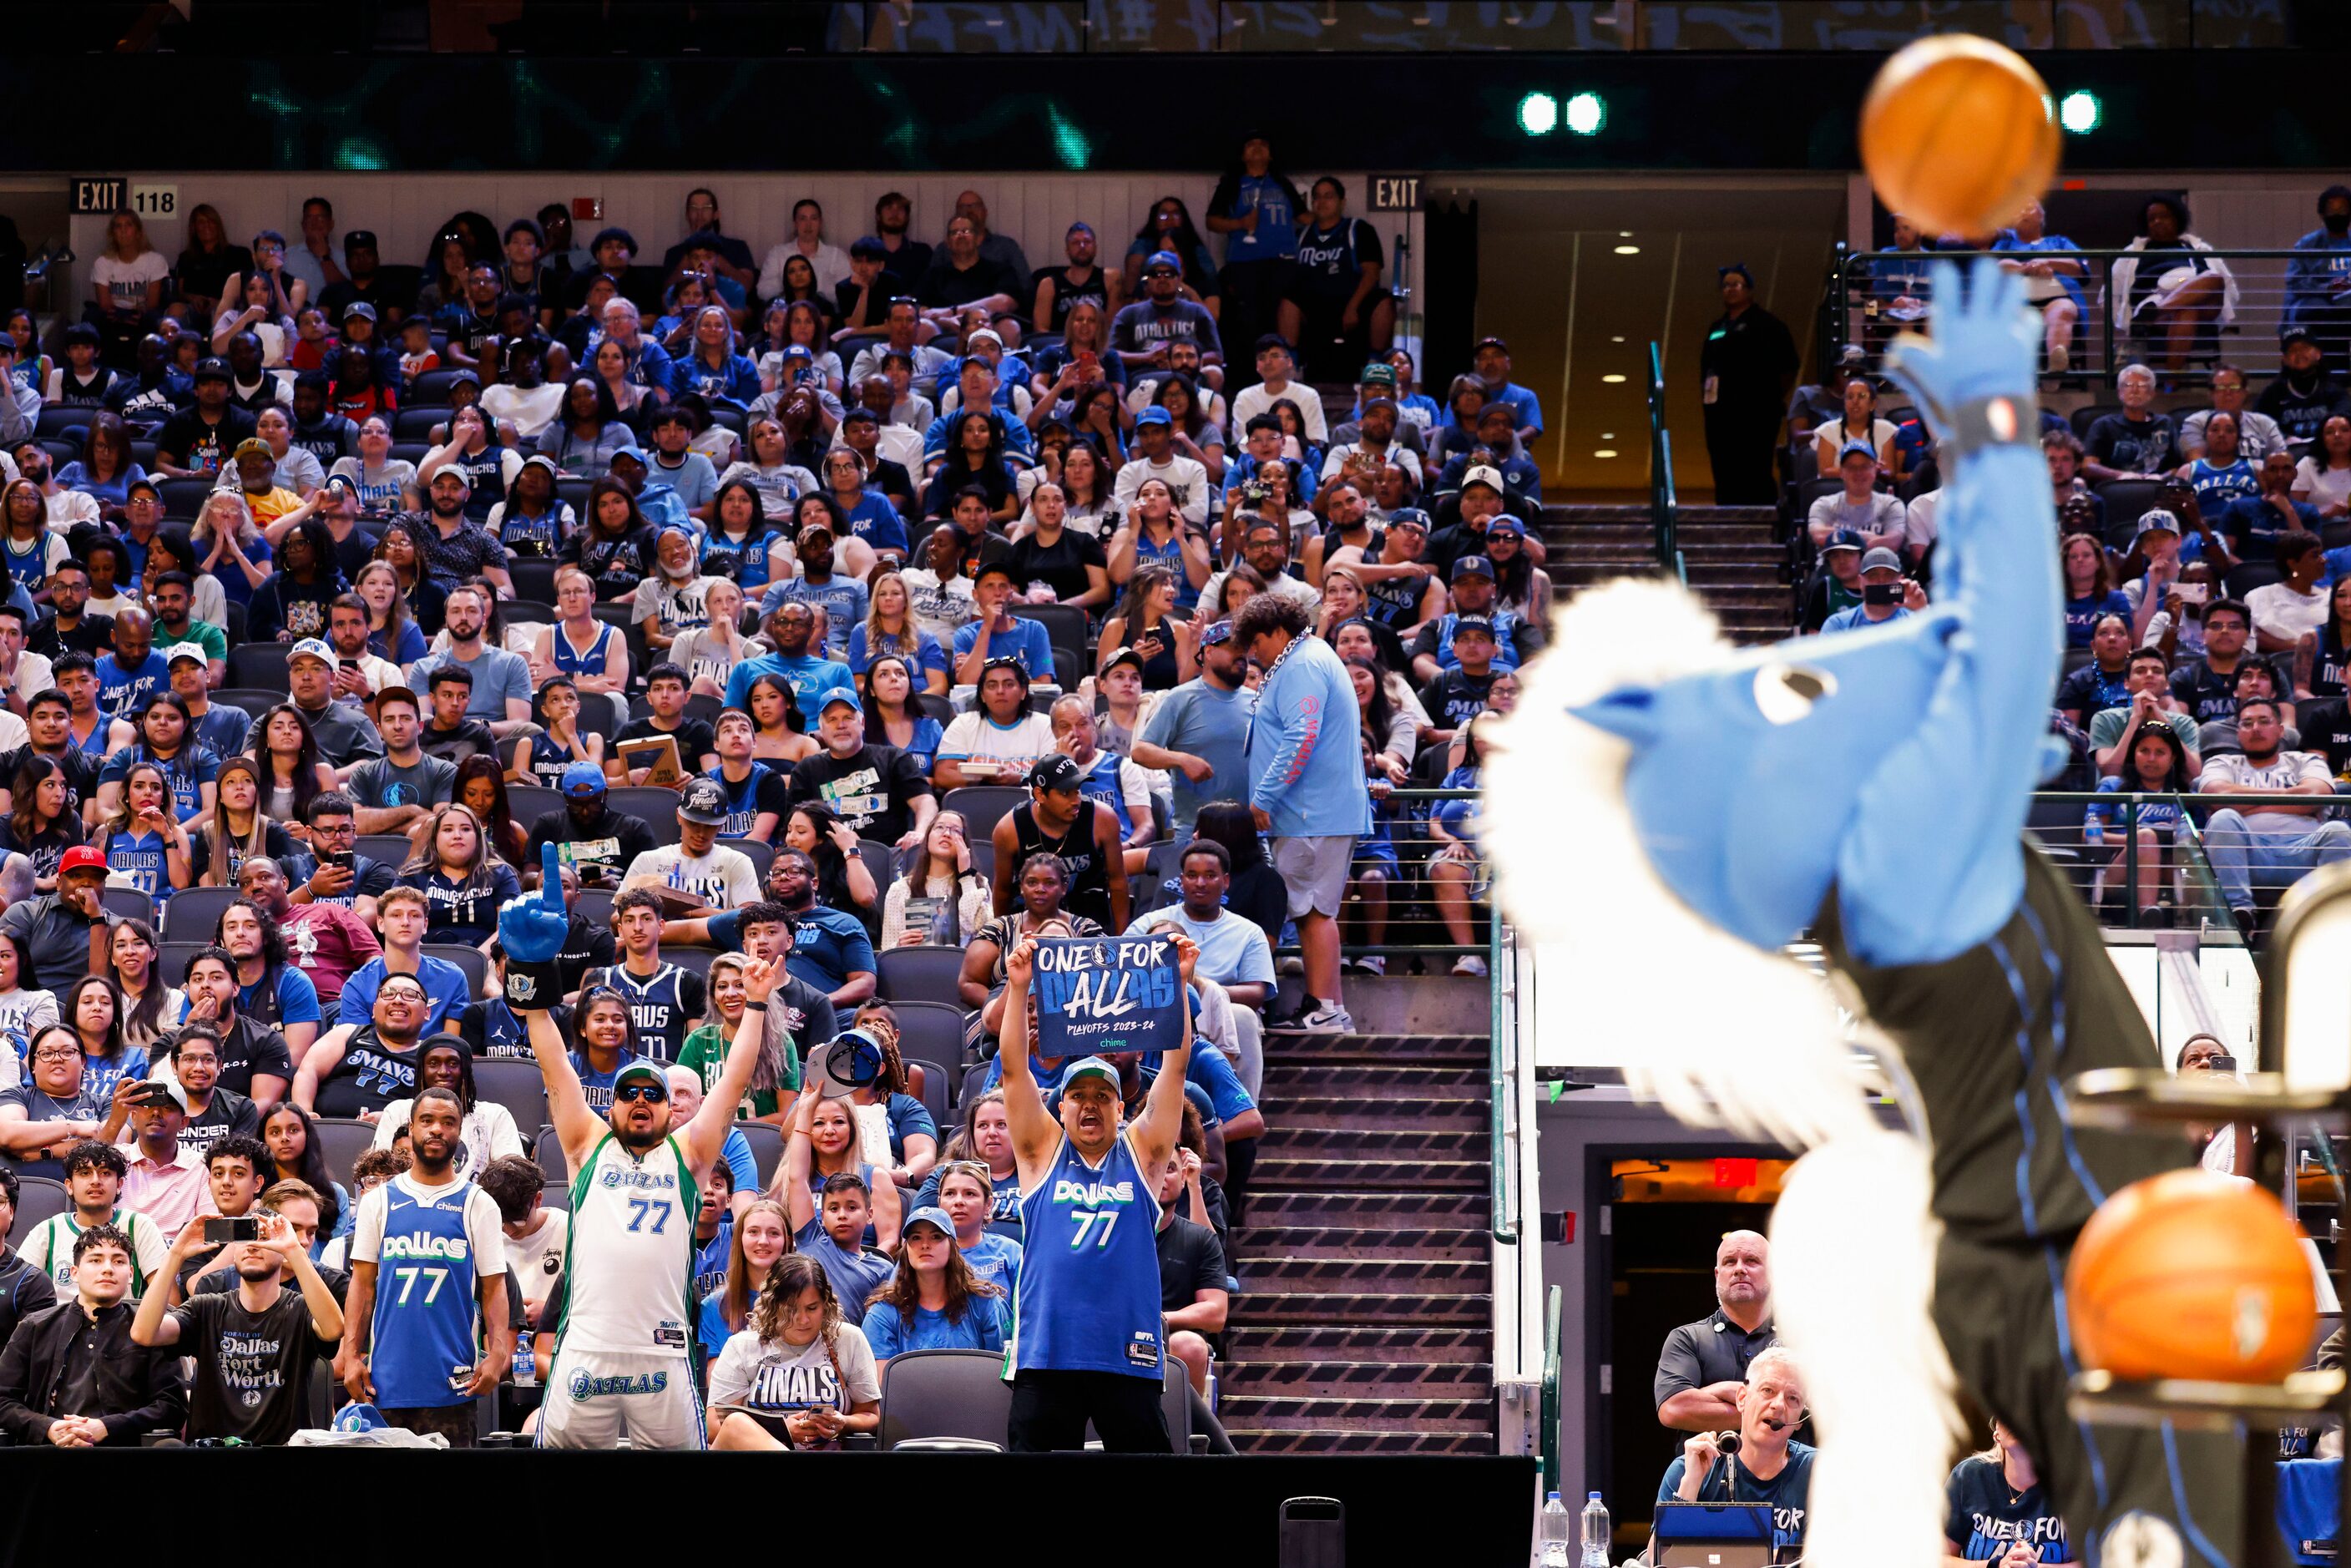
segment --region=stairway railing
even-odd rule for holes
[[[1653,340],[1649,347],[1648,414],[1650,430],[1649,456],[1650,508],[1657,568],[1687,583],[1687,565],[1677,543],[1677,507],[1673,473],[1670,434],[1665,423],[1665,391],[1660,346]]]
[[[1541,1490],[1544,1492],[1560,1490],[1562,1395],[1561,1337],[1563,1294],[1562,1287],[1554,1285],[1548,1290],[1543,1365],[1541,1387]]]

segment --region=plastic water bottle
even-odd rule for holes
[[[1551,1490],[1539,1518],[1540,1563],[1542,1568],[1573,1568],[1570,1554],[1570,1521],[1558,1491]]]
[[[1582,1515],[1582,1568],[1609,1568],[1612,1540],[1610,1516],[1599,1491],[1591,1491]]]

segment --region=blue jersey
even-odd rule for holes
[[[1155,1233],[1160,1207],[1126,1134],[1123,1132],[1098,1167],[1087,1164],[1064,1135],[1045,1177],[1021,1197],[1024,1239],[1008,1372],[1027,1370],[1087,1371],[1159,1379],[1163,1378],[1161,1285]]]
[[[112,831],[107,834],[105,853],[111,883],[135,887],[155,900],[159,910],[174,890],[169,876],[164,841],[159,832],[138,834]]]
[[[466,1181],[419,1191],[404,1174],[385,1184],[386,1210],[374,1301],[369,1367],[381,1407],[398,1409],[444,1407],[470,1402],[467,1394],[450,1386],[452,1375],[471,1370],[477,1359],[476,1267],[465,1224],[465,1208],[475,1186]],[[489,1260],[501,1272],[506,1266],[503,1256]]]
[[[1111,752],[1100,752],[1081,780],[1080,789],[1085,799],[1110,807],[1116,817],[1122,841],[1131,836],[1135,830],[1120,780],[1119,766],[1125,759]]]
[[[2208,519],[2222,514],[2231,504],[2241,498],[2259,497],[2258,474],[2252,464],[2241,456],[2231,464],[2215,466],[2200,456],[2190,465],[2189,483],[2200,511]]]
[[[601,1117],[608,1113],[612,1104],[614,1082],[621,1070],[639,1059],[637,1055],[623,1050],[610,1071],[600,1072],[593,1070],[584,1051],[569,1053],[569,1060],[581,1083],[584,1099],[590,1110]]]
[[[615,628],[609,623],[599,622],[599,631],[589,649],[583,653],[575,649],[563,627],[559,624],[553,629],[552,645],[553,662],[559,672],[572,676],[605,674]]]
[[[702,545],[702,566],[708,575],[731,577],[745,591],[747,598],[766,587],[769,580],[768,550],[778,536],[763,529],[745,540],[737,540],[716,529],[708,535]]]

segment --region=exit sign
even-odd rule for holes
[[[1422,177],[1417,175],[1374,175],[1370,177],[1370,210],[1376,213],[1401,213],[1416,211],[1420,207]]]
[[[76,214],[111,213],[125,205],[127,181],[121,177],[75,177],[70,183],[70,212]]]

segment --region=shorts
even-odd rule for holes
[[[1343,908],[1357,840],[1355,835],[1276,837],[1271,841],[1273,864],[1285,879],[1288,890],[1287,915],[1295,921],[1313,913],[1335,918]]]
[[[687,1356],[597,1352],[559,1345],[546,1376],[537,1445],[546,1448],[611,1449],[625,1439],[633,1448],[701,1450],[706,1445],[700,1390]]]
[[[421,1435],[438,1434],[453,1448],[473,1448],[476,1446],[477,1415],[475,1404],[471,1400],[456,1406],[411,1408],[385,1408],[380,1412],[391,1426],[404,1428]]]

